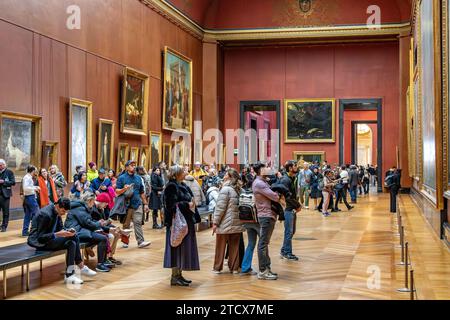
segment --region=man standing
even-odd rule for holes
[[[269,245],[276,221],[276,215],[272,210],[271,201],[280,202],[280,196],[275,192],[271,190],[267,182],[266,178],[273,173],[260,162],[253,167],[257,176],[252,186],[258,218],[260,225],[260,238],[258,244],[258,252],[259,268],[258,279],[265,280],[275,280],[278,278],[277,274],[271,271],[271,261],[269,255]]]
[[[145,241],[144,238],[142,226],[143,222],[143,215],[149,211],[148,203],[145,194],[145,190],[142,178],[136,174],[136,160],[128,160],[125,166],[126,170],[118,179],[116,185],[116,194],[119,196],[125,193],[129,190],[133,190],[133,192],[129,199],[127,206],[127,213],[123,227],[125,229],[129,229],[131,221],[132,219],[133,221],[136,239],[138,243],[138,248],[143,248],[148,246],[152,243]]]
[[[286,208],[284,214],[285,218],[284,225],[285,230],[284,233],[284,238],[283,245],[281,249],[281,258],[294,261],[298,261],[300,259],[292,253],[292,238],[294,233],[296,222],[296,214],[301,210],[301,206],[296,199],[297,190],[296,185],[295,179],[298,171],[297,164],[293,161],[288,161],[285,165],[286,173],[280,178],[279,182],[285,186],[290,192],[290,196],[286,197]]]
[[[8,225],[9,219],[10,199],[12,195],[12,191],[11,187],[15,185],[15,178],[14,174],[11,170],[7,169],[6,161],[0,158],[0,209],[3,214],[3,218],[1,226],[1,232],[6,232]]]
[[[306,161],[303,166],[303,168],[298,175],[299,195],[300,203],[305,206],[304,207],[305,209],[309,209],[309,194],[312,172],[309,168],[309,165]]]
[[[396,169],[396,167],[392,167],[389,171],[386,172],[386,186],[389,190],[390,194],[390,212],[392,213],[396,213],[397,209],[397,196],[399,191],[401,187],[401,169]]]
[[[24,216],[23,225],[22,236],[29,236],[29,226],[31,221],[34,217],[39,211],[39,206],[37,202],[37,193],[40,192],[40,187],[35,185],[34,179],[36,179],[38,172],[36,167],[29,165],[27,168],[27,173],[24,177],[22,181],[22,185],[24,197]]]
[[[351,202],[356,204],[357,200],[357,189],[359,182],[358,172],[355,165],[351,165],[350,167],[349,178],[349,190],[351,198]]]

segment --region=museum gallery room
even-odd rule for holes
[[[2,299],[13,300],[235,300],[450,300],[449,34],[450,0],[4,0],[0,0],[0,264]]]

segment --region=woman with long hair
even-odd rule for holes
[[[213,231],[216,235],[216,242],[215,257],[213,271],[215,273],[221,273],[223,265],[227,243],[228,245],[228,266],[231,273],[238,273],[240,267],[239,248],[241,235],[245,230],[239,218],[239,212],[238,208],[239,202],[239,196],[241,188],[240,174],[234,169],[228,169],[224,176],[224,183],[219,193],[213,219]]]
[[[39,171],[38,181],[38,185],[40,189],[39,193],[39,197],[37,199],[40,209],[52,203],[56,203],[58,200],[58,196],[54,181],[49,175],[45,168],[41,168]]]
[[[164,261],[164,268],[172,268],[171,286],[188,286],[193,281],[183,278],[182,271],[189,271],[200,270],[197,242],[195,228],[195,224],[201,221],[200,216],[194,202],[194,197],[190,189],[183,183],[186,173],[182,166],[176,165],[169,168],[169,181],[164,190],[164,201],[165,209],[164,220],[166,228],[166,239]],[[185,219],[188,227],[188,233],[183,239],[180,245],[176,247],[172,247],[170,239],[171,237],[171,227],[173,222],[173,218],[176,213],[177,207]]]
[[[161,208],[161,198],[162,192],[164,188],[164,182],[162,177],[160,168],[158,166],[154,166],[152,170],[151,179],[151,186],[150,203],[150,207],[153,211],[152,216],[153,220],[153,224],[152,229],[161,229],[163,222],[161,219],[161,225],[158,225],[157,220],[158,216],[158,212]]]

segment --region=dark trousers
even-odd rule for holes
[[[344,203],[346,205],[347,209],[350,209],[351,207],[347,200],[347,198],[344,193],[345,188],[342,188],[336,192],[336,200],[334,205],[334,209],[337,210],[338,210],[338,205],[341,199]]]
[[[396,213],[398,189],[396,188],[391,188],[390,191],[390,212],[392,213]]]
[[[9,221],[9,214],[10,202],[10,198],[6,198],[2,195],[0,193],[0,211],[2,211],[3,217],[1,228],[2,228],[6,229],[8,225]]]
[[[80,240],[85,243],[87,243],[87,246],[91,247],[96,245],[97,247],[97,255],[98,263],[102,263],[105,261],[107,252],[107,238],[106,236],[96,232],[92,232],[90,238],[88,238],[80,237]]]
[[[264,272],[266,269],[270,269],[271,263],[269,252],[269,245],[272,234],[276,223],[275,219],[267,217],[259,217],[260,227],[260,238],[258,244],[258,254],[259,266],[260,272]]]
[[[66,266],[68,267],[76,265],[79,265],[82,261],[79,238],[75,234],[75,236],[68,238],[58,237],[49,241],[44,247],[37,249],[43,251],[52,251],[67,250],[66,261]]]
[[[368,194],[369,192],[370,181],[366,180],[368,181],[364,180],[366,181],[363,181],[363,184],[364,194]]]

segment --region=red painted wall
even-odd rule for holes
[[[225,128],[239,128],[239,102],[243,100],[280,100],[283,107],[283,99],[308,98],[334,98],[338,99],[365,98],[381,98],[383,109],[383,168],[396,162],[395,149],[398,142],[399,109],[398,105],[399,89],[399,50],[398,43],[390,43],[350,44],[272,48],[235,48],[225,50],[224,68],[225,76]],[[281,148],[282,152],[281,157],[282,162],[292,158],[294,151],[325,151],[327,159],[332,163],[339,163],[339,130],[338,107],[336,103],[336,142],[324,144],[292,144],[282,143]],[[282,120],[282,141],[284,141],[284,125]],[[284,111],[280,117],[284,120]]]
[[[360,111],[348,110],[344,112],[344,163],[349,164],[352,162],[351,156],[352,154],[352,149],[351,145],[352,141],[351,130],[352,130],[351,125],[352,121],[373,120],[377,121],[377,111]],[[373,163],[376,164],[376,158],[377,138],[376,133],[377,125],[370,125],[368,126],[372,129],[374,146],[372,155]],[[375,132],[373,129],[375,127]]]

